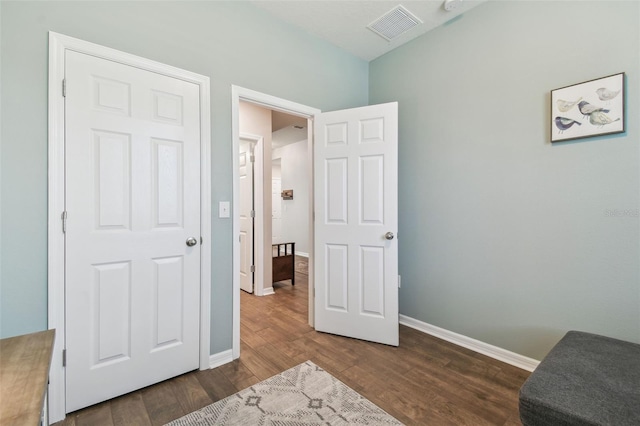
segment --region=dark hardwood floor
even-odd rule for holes
[[[400,346],[396,348],[317,332],[307,324],[307,274],[297,273],[295,288],[286,281],[274,284],[276,295],[258,297],[241,292],[241,357],[233,362],[211,370],[192,372],[88,408],[69,414],[59,425],[161,425],[214,402],[307,360],[312,361],[407,425],[520,425],[517,404],[518,390],[528,376],[527,372],[404,326],[400,326]]]

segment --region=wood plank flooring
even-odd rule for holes
[[[109,425],[161,425],[223,398],[307,360],[312,361],[407,425],[520,425],[517,403],[518,390],[528,376],[527,372],[404,326],[400,326],[400,344],[397,348],[316,332],[307,323],[308,280],[306,274],[297,272],[295,288],[287,281],[274,284],[276,295],[258,297],[241,292],[241,355],[238,360],[212,370],[192,372],[88,408],[69,414],[60,426]]]

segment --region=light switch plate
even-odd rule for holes
[[[230,216],[230,202],[228,201],[222,201],[220,202],[219,203],[219,218],[229,218]]]

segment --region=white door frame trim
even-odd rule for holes
[[[321,113],[318,109],[241,87],[232,85],[232,153],[239,153],[239,141],[240,137],[239,122],[239,104],[241,100],[270,109],[305,118],[311,122],[316,114]],[[238,155],[233,155],[233,204],[232,208],[233,216],[232,230],[233,234],[233,274],[232,339],[232,358],[237,359],[240,355],[240,256],[239,229],[239,162]],[[313,131],[312,126],[308,126],[309,159],[310,181],[309,195],[310,199],[309,218],[310,229],[309,278],[309,289],[313,289],[313,201]],[[314,323],[314,305],[313,292],[309,290],[309,323],[312,327]]]
[[[62,352],[65,340],[65,269],[65,241],[62,229],[61,215],[65,208],[65,167],[64,99],[62,95],[62,84],[65,74],[65,50],[72,50],[190,82],[199,86],[201,155],[201,228],[203,243],[201,247],[200,332],[200,350],[199,363],[201,371],[209,368],[210,347],[211,255],[211,146],[210,107],[210,82],[208,77],[92,43],[53,32],[49,32],[48,151],[48,327],[56,331],[48,395],[50,424],[64,419],[66,402],[65,370],[62,366]]]

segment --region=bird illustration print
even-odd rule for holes
[[[589,118],[589,122],[593,125],[600,127],[602,127],[606,125],[620,120],[620,118],[612,119],[608,116],[602,111],[595,111],[590,114]]]
[[[600,112],[607,113],[610,111],[607,109],[605,109],[601,107],[598,107],[589,103],[585,101],[581,101],[578,105],[578,107],[580,111],[583,115],[584,117],[588,117],[594,112]]]
[[[561,134],[566,130],[572,127],[574,124],[581,125],[581,123],[577,121],[570,118],[558,116],[555,117],[555,122],[556,126],[559,130],[559,134]]]
[[[619,73],[551,90],[550,96],[547,100],[547,131],[550,135],[551,142],[570,140],[625,132],[626,128],[625,123],[628,115],[625,111],[626,90],[625,81],[626,73]]]
[[[613,99],[619,94],[621,90],[616,91],[605,88],[600,88],[596,90],[596,92],[601,101],[609,101]]]
[[[580,98],[573,102],[568,101],[560,99],[556,100],[557,107],[560,112],[567,112],[573,108],[576,104],[582,100],[582,96]]]

